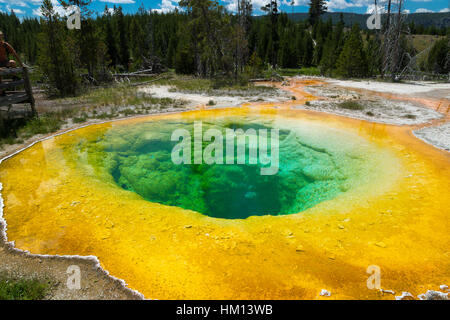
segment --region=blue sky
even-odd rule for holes
[[[93,0],[91,6],[91,10],[101,13],[104,9],[106,4],[110,7],[116,5],[121,5],[125,12],[135,12],[143,2],[146,9],[150,9],[165,12],[173,10],[178,6],[178,1],[170,0]],[[17,16],[22,17],[29,16],[27,17],[39,16],[40,12],[39,7],[43,0],[0,0],[0,11],[7,12],[14,10]],[[327,0],[329,11],[340,12],[340,11],[358,13],[367,13],[374,9],[373,0]],[[408,12],[450,12],[450,0],[405,0],[406,5],[405,8]],[[295,0],[294,12],[307,12],[309,0]],[[255,14],[261,14],[259,8],[269,0],[252,0]],[[286,12],[292,12],[292,7],[288,4],[293,0],[278,0],[281,5],[281,9]],[[220,0],[220,2],[230,10],[235,10],[236,0]],[[57,0],[52,0],[58,11],[63,12],[63,10],[59,5]],[[378,3],[388,2],[386,0],[378,0]],[[380,10],[383,10],[382,5]]]

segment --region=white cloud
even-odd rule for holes
[[[253,8],[253,14],[257,13],[257,14],[262,12],[260,7],[263,7],[267,5],[269,0],[251,0]],[[224,4],[223,4],[226,9],[231,12],[236,12],[237,10],[237,1],[235,0],[223,0]],[[309,0],[295,0],[295,6],[305,5],[309,5]],[[291,2],[291,0],[277,0],[278,6],[285,5],[290,6]]]
[[[51,2],[54,8],[54,11],[61,16],[63,16],[67,15],[67,13],[65,9],[61,6],[57,0],[51,0]],[[42,12],[40,7],[32,10],[33,15],[39,16],[43,16]],[[35,2],[37,5],[38,1],[37,1],[32,1]]]
[[[340,9],[344,9],[355,6],[354,4],[345,0],[331,0],[326,2],[327,7],[329,11],[333,11],[337,9],[340,10]]]
[[[0,3],[16,6],[23,7],[28,7],[28,5],[25,1],[21,0],[0,0]]]
[[[415,13],[431,13],[435,11],[433,11],[428,9],[422,8],[420,8],[416,10]]]
[[[39,6],[38,8],[34,8],[32,11],[33,15],[40,16],[42,16],[42,13],[40,7],[42,4],[42,0],[0,0],[0,3],[7,2],[22,2],[26,4],[25,2],[31,3],[31,4],[35,6]],[[60,16],[64,16],[68,14],[66,12],[64,9],[57,0],[51,0],[52,3],[54,7],[55,12],[59,14]],[[137,1],[133,0],[99,0],[97,1],[116,4],[124,5],[125,4],[133,4]]]
[[[8,4],[6,7],[7,12],[12,12],[12,11],[16,14],[25,14],[25,11],[22,10],[17,8],[11,8]]]
[[[231,1],[226,4],[225,3],[225,7],[228,11],[235,12],[237,11],[237,2],[235,1]]]
[[[309,6],[309,0],[294,0],[294,6]],[[292,1],[293,0],[282,0],[282,4],[290,6]],[[262,2],[264,2],[263,0]],[[266,0],[265,2],[267,2]]]
[[[133,0],[99,0],[100,2],[104,2],[116,4],[133,4],[136,2]]]
[[[153,11],[161,13],[165,13],[173,11],[177,8],[179,9],[178,2],[179,1],[167,0],[162,0],[161,4],[159,4],[160,8],[158,9],[154,9],[150,10]]]
[[[268,1],[266,0],[252,0],[253,9],[261,10],[260,9],[260,8],[268,4]],[[277,3],[280,4],[280,2]]]
[[[351,8],[362,8],[370,6],[374,7],[374,3],[373,0],[330,0],[325,2],[328,8],[328,11],[332,12],[336,10],[341,10]],[[379,7],[382,7],[386,1],[387,0],[379,0],[378,3]]]
[[[22,10],[17,8],[12,8],[11,11],[12,11],[16,14],[25,14],[25,11]]]
[[[341,10],[355,8],[361,9],[362,8],[366,8],[366,13],[373,13],[375,8],[374,1],[372,0],[327,0],[326,4],[328,8],[328,11],[332,12],[337,10]],[[386,8],[387,6],[388,0],[378,0],[377,3],[378,12],[382,12],[382,13],[386,12]],[[405,13],[409,13],[408,10],[404,10]],[[424,2],[432,1],[430,0],[425,0]],[[306,6],[309,2],[308,0]],[[415,1],[421,1],[417,0]],[[395,3],[395,1],[392,2]],[[303,0],[298,0],[301,1]]]
[[[377,10],[375,10],[375,6],[376,5],[372,4],[367,7],[366,14],[372,14],[376,13],[380,14],[388,12],[384,6],[377,5]]]
[[[450,8],[445,8],[441,10],[438,12],[445,13],[450,12]]]
[[[251,0],[252,2],[253,9],[253,13],[258,12],[262,13],[261,8],[267,5],[268,4],[268,0]],[[279,6],[279,9],[282,4],[290,6],[291,0],[277,0],[278,8]],[[309,3],[309,0],[295,0],[296,2],[295,6],[304,5],[305,5]],[[231,0],[229,1],[232,3],[237,1]],[[235,9],[232,11],[236,11],[236,6]]]

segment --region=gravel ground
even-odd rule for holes
[[[419,81],[404,83],[381,82],[379,81],[361,81],[339,80],[335,80],[331,79],[326,81],[330,84],[345,87],[357,88],[385,93],[389,93],[405,95],[425,93],[436,90],[446,90],[448,99],[450,96],[448,94],[450,91],[450,83],[442,83]]]
[[[398,125],[412,125],[430,122],[431,120],[440,119],[443,115],[429,108],[420,105],[416,103],[388,99],[374,96],[366,95],[350,90],[342,88],[318,86],[307,86],[306,91],[312,94],[325,98],[327,100],[318,100],[309,102],[308,105],[299,105],[294,108],[298,108],[326,112],[349,117],[375,122]],[[362,110],[353,110],[342,108],[340,104],[346,101],[353,101],[362,106]]]
[[[434,127],[429,127],[414,131],[415,136],[421,139],[430,144],[447,151],[450,151],[450,122],[440,126]]]
[[[156,98],[170,98],[176,100],[182,100],[187,101],[187,106],[209,105],[210,101],[214,103],[213,107],[219,108],[226,107],[232,107],[240,105],[247,102],[257,101],[274,102],[286,101],[291,97],[284,91],[280,90],[276,90],[274,94],[273,92],[268,93],[257,91],[251,91],[247,92],[243,91],[224,91],[216,90],[211,93],[197,93],[174,91],[174,88],[170,86],[149,86],[138,89],[140,91],[149,94]]]
[[[52,300],[133,300],[142,299],[141,295],[123,286],[123,281],[110,277],[99,265],[97,260],[93,258],[70,257],[70,258],[54,256],[48,257],[33,255],[14,249],[12,244],[5,242],[3,230],[4,226],[0,218],[0,273],[5,273],[15,278],[35,278],[43,280],[50,279],[53,285],[46,298]],[[67,273],[68,267],[75,265],[80,268],[81,282],[81,289],[69,289],[67,285],[68,277],[71,275]]]

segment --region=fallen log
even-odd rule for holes
[[[129,73],[126,73],[122,74],[113,74],[113,77],[146,77],[153,76],[156,74],[139,74]]]

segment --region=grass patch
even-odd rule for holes
[[[419,52],[420,52],[431,46],[437,41],[441,39],[445,38],[445,36],[429,35],[409,35],[408,37],[410,41],[411,41],[414,48]]]
[[[16,131],[19,138],[15,138],[12,133],[5,133],[3,137],[0,137],[0,149],[5,145],[19,143],[37,134],[48,134],[58,131],[66,123],[68,119],[72,119],[73,123],[85,123],[89,118],[104,119],[111,119],[117,117],[122,113],[126,116],[143,113],[148,107],[162,109],[172,107],[179,108],[187,103],[182,100],[176,100],[168,98],[156,98],[144,93],[138,91],[138,87],[125,84],[121,84],[115,86],[104,88],[91,89],[76,97],[72,97],[52,99],[54,105],[61,110],[43,113],[37,118],[26,119],[23,123],[15,126]],[[110,107],[112,110],[106,113],[95,110],[96,107]],[[186,86],[197,85],[197,83],[192,84],[191,81],[182,81]],[[126,107],[124,111],[120,113],[119,107]],[[89,114],[82,110],[91,110],[92,114]],[[141,106],[141,111],[132,110]],[[147,78],[141,78],[140,81],[144,81]]]
[[[99,114],[95,117],[98,119],[112,119],[117,116],[113,113],[108,113],[104,112],[104,113]]]
[[[14,127],[18,137],[13,136],[12,132],[0,139],[0,148],[7,144],[23,143],[24,139],[27,139],[37,134],[47,134],[55,132],[61,129],[62,125],[65,124],[67,119],[75,116],[79,111],[74,108],[64,108],[60,110],[44,113],[37,117],[24,119],[19,124],[15,124]],[[86,113],[82,113],[80,117],[74,119],[74,122],[81,122],[85,121]]]
[[[299,75],[316,76],[320,76],[321,74],[319,68],[315,67],[311,67],[307,68],[303,67],[303,68],[296,69],[290,68],[281,69],[277,70],[280,75],[282,76],[286,76],[290,77]]]
[[[0,140],[0,148],[4,145],[11,145],[16,143],[17,141],[17,139],[16,138],[12,136],[7,136],[9,137],[6,137]]]
[[[59,112],[50,112],[52,113],[47,113],[43,115],[38,118],[34,118],[27,122],[23,127],[19,129],[19,133],[22,137],[27,138],[37,134],[46,134],[54,132],[59,130],[64,123],[64,116]]]
[[[74,117],[73,120],[74,123],[82,123],[86,122],[87,118],[85,117]]]
[[[179,104],[179,102],[169,98],[156,98],[144,93],[138,91],[138,88],[125,85],[122,85],[113,87],[93,90],[80,98],[92,107],[105,106],[134,106],[157,105],[161,107],[167,107],[175,104]]]
[[[214,96],[226,95],[239,96],[263,94],[270,94],[275,93],[277,89],[269,86],[257,86],[252,83],[245,81],[246,80],[236,81],[222,78],[212,79],[198,78],[193,76],[183,75],[173,75],[173,77],[169,79],[162,79],[154,82],[155,85],[168,86],[174,87],[168,91],[177,92],[193,93],[202,94],[208,94]]]
[[[0,274],[0,300],[42,300],[49,293],[51,286],[51,281],[44,281],[36,279],[18,279],[10,277],[4,274]]]
[[[364,110],[364,106],[355,101],[344,101],[346,102],[339,103],[338,106],[340,108],[350,110]]]
[[[177,75],[170,79],[162,79],[155,82],[155,84],[175,87],[178,91],[199,92],[206,92],[212,89],[212,80],[208,79],[198,78],[191,76],[187,76]]]
[[[86,122],[89,117],[87,113],[85,112],[84,112],[78,117],[74,117],[73,120],[74,123],[82,123]]]

